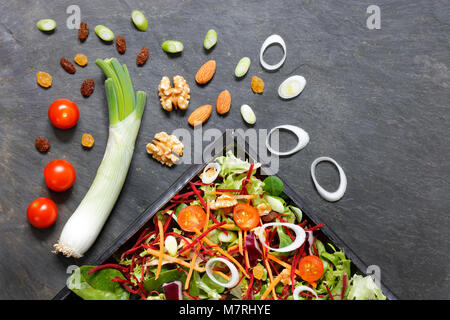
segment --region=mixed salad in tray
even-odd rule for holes
[[[95,266],[83,266],[75,270],[69,280],[69,289],[84,299],[208,300],[238,299],[249,300],[326,300],[387,299],[371,277],[355,273],[351,262],[342,251],[331,243],[320,241],[317,236],[322,225],[313,225],[302,216],[302,211],[288,200],[283,191],[283,182],[276,176],[261,177],[259,173],[260,164],[240,160],[231,151],[207,165],[200,176],[193,179],[160,210],[153,217],[153,224],[141,231],[134,243],[116,256],[116,262]]]

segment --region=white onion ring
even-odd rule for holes
[[[211,162],[213,163],[210,163],[204,168],[201,180],[202,180],[203,183],[208,184],[214,182],[218,176],[220,172],[221,168],[220,164],[215,162]],[[208,177],[207,178],[206,173],[210,168],[214,168],[216,172],[212,177]]]
[[[269,133],[266,138],[266,146],[269,151],[273,154],[280,156],[285,156],[290,155],[297,152],[302,149],[308,144],[310,139],[308,134],[306,131],[299,127],[291,125],[281,125],[271,129]],[[269,143],[269,139],[271,135],[275,130],[280,130],[278,129],[282,129],[290,131],[294,133],[297,137],[298,141],[297,146],[290,150],[285,152],[281,152],[273,149],[270,145]]]
[[[215,283],[226,288],[231,288],[236,286],[239,280],[239,273],[237,269],[234,265],[234,264],[227,260],[223,258],[212,258],[206,263],[205,268],[206,272],[211,280]],[[217,261],[219,261],[225,264],[230,269],[231,275],[231,279],[226,283],[219,282],[213,275],[212,270],[212,264]]]
[[[306,79],[302,76],[298,75],[294,75],[284,80],[280,85],[278,89],[278,95],[283,99],[292,99],[299,95],[303,90],[306,84]],[[285,87],[289,85],[290,83],[294,83],[298,85],[296,88],[295,92],[288,94],[287,95],[284,91]]]
[[[299,226],[292,223],[272,222],[274,223],[270,223],[264,224],[260,227],[258,236],[262,244],[267,248],[272,251],[281,252],[288,252],[293,251],[299,248],[304,243],[306,238],[306,234],[303,228]],[[282,226],[287,227],[293,230],[296,236],[294,241],[289,245],[285,247],[281,248],[273,248],[268,246],[265,242],[264,229],[270,226]]]
[[[334,159],[327,157],[318,157],[311,165],[311,175],[315,186],[318,192],[321,197],[328,201],[333,202],[340,200],[343,196],[346,190],[347,184],[347,179],[344,171]],[[316,178],[315,169],[318,163],[323,162],[321,161],[326,161],[330,162],[335,165],[339,172],[340,182],[338,189],[334,192],[330,192],[321,187]]]
[[[305,286],[298,286],[294,289],[293,296],[294,300],[300,300],[299,295],[300,292],[307,291],[313,294],[316,298],[316,299],[320,299],[319,298],[317,294],[314,290],[309,287]]]
[[[275,70],[281,67],[284,62],[286,58],[286,46],[284,41],[282,37],[278,35],[274,34],[274,35],[269,36],[264,42],[261,48],[260,53],[260,62],[263,67],[268,70]],[[283,51],[283,57],[277,64],[271,65],[265,62],[263,58],[263,55],[266,49],[273,44],[278,44],[282,47]]]

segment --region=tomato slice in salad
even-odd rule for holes
[[[305,257],[301,259],[298,267],[300,274],[301,278],[306,281],[310,283],[312,283],[320,279],[324,272],[323,262],[320,258],[316,256],[311,255]]]
[[[245,203],[239,203],[234,207],[233,214],[233,219],[238,226],[242,230],[250,230],[258,226],[260,219],[259,213],[257,209],[250,205]]]
[[[203,228],[207,220],[207,217],[205,212],[200,206],[196,205],[192,205],[183,208],[179,213],[177,217],[177,221],[180,227],[185,231],[190,232],[194,232]]]

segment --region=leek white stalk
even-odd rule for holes
[[[54,247],[56,253],[60,252],[69,257],[80,258],[92,246],[109,216],[122,189],[130,164],[146,101],[146,92],[138,91],[135,96],[132,85],[126,66],[120,65],[117,59],[102,60],[98,59],[96,63],[104,72],[107,77],[105,87],[108,103],[110,124],[108,140],[104,156],[93,182],[87,193],[64,227],[58,242]]]

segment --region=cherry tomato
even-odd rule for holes
[[[245,230],[249,230],[255,228],[260,223],[260,218],[258,210],[252,206],[248,204],[244,203],[239,203],[234,207],[233,214],[233,219],[240,229]]]
[[[312,283],[320,279],[324,272],[323,262],[320,258],[316,256],[311,255],[305,257],[301,259],[298,267],[300,274],[301,278],[306,281],[310,283]]]
[[[29,221],[34,227],[39,228],[46,228],[52,225],[56,220],[58,216],[58,209],[55,203],[49,198],[42,197],[36,199],[28,205],[27,213],[27,217]]]
[[[79,118],[79,110],[77,106],[73,101],[66,99],[56,99],[50,106],[48,112],[48,116],[52,124],[56,127],[60,129],[68,129],[73,127],[77,122]]]
[[[207,217],[205,212],[200,206],[196,205],[192,205],[183,208],[179,213],[177,217],[177,221],[181,228],[185,231],[190,232],[194,232],[197,230],[201,230],[204,226],[207,221]]]
[[[76,178],[75,170],[71,163],[65,160],[53,160],[47,164],[44,170],[44,175],[45,181],[47,185],[51,190],[58,191],[64,191],[70,188],[73,184]]]

